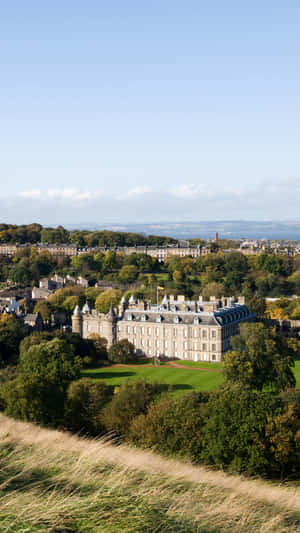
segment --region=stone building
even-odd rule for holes
[[[237,302],[232,298],[223,298],[219,300],[213,297],[207,303],[200,297],[198,301],[186,301],[184,296],[170,297],[165,296],[160,305],[154,305],[145,301],[136,301],[132,295],[128,302],[122,297],[117,315],[112,307],[106,315],[90,309],[86,303],[82,310],[76,305],[72,318],[72,330],[84,338],[88,338],[91,334],[96,333],[107,339],[109,348],[114,342],[125,338],[134,344],[138,354],[149,357],[160,356],[197,361],[221,361],[223,355],[230,347],[230,338],[237,333],[239,324],[246,321],[253,321],[255,317],[245,304],[243,298],[239,298]]]

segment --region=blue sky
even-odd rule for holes
[[[0,211],[2,220],[12,222],[73,223],[77,221],[104,222],[138,222],[228,219],[299,219],[300,181],[300,70],[300,6],[299,2],[255,1],[250,2],[224,1],[102,1],[53,0],[49,2],[12,0],[8,2],[0,1],[0,151]]]

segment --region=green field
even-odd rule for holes
[[[155,381],[166,384],[166,390],[168,385],[172,385],[172,391],[176,394],[181,394],[190,390],[211,390],[221,384],[222,380],[222,374],[215,372],[191,370],[187,368],[182,369],[174,368],[165,365],[161,367],[155,367],[151,365],[142,365],[136,368],[134,367],[114,367],[91,369],[83,371],[83,376],[95,379],[104,380],[108,385],[119,386],[124,380],[131,379],[144,378],[148,380]]]
[[[177,395],[189,391],[194,390],[198,391],[211,390],[219,386],[222,382],[222,377],[221,373],[210,371],[193,370],[188,368],[189,366],[208,367],[208,363],[195,363],[186,361],[181,363],[187,368],[173,368],[167,365],[159,367],[155,367],[150,364],[146,364],[135,367],[130,366],[124,367],[113,366],[106,368],[89,369],[82,372],[83,376],[99,380],[103,380],[108,384],[114,386],[119,386],[124,380],[133,379],[144,378],[151,381],[155,381],[166,384],[166,391],[171,384],[172,392]],[[300,388],[300,361],[296,361],[295,370],[294,370],[297,382],[297,387]],[[217,363],[211,363],[208,368],[219,368],[222,366]]]

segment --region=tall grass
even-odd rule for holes
[[[89,440],[57,431],[41,429],[33,425],[14,421],[0,415],[0,531],[4,533],[39,533],[43,532],[62,533],[149,533],[183,533],[196,532],[200,533],[225,532],[239,533],[256,532],[296,533],[300,531],[300,490],[268,485],[260,481],[244,479],[174,460],[169,460],[148,452],[137,450],[124,446],[116,446],[104,440]]]

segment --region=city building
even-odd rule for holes
[[[86,303],[82,310],[76,305],[72,318],[72,331],[87,339],[91,334],[96,333],[106,338],[109,347],[115,342],[125,338],[134,344],[138,354],[149,357],[160,356],[197,361],[221,361],[223,355],[230,347],[230,338],[238,332],[239,323],[256,319],[245,303],[241,296],[236,303],[233,298],[224,298],[218,300],[212,296],[206,303],[200,296],[198,301],[186,301],[184,296],[178,296],[176,300],[171,294],[169,298],[165,295],[160,305],[153,305],[149,302],[142,300],[136,301],[132,295],[127,303],[123,296],[117,314],[112,307],[106,315],[90,309]]]

